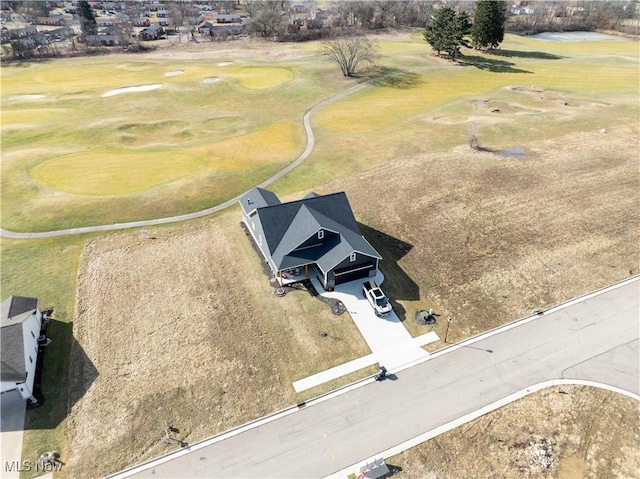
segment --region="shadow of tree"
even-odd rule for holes
[[[548,53],[544,52],[532,52],[512,50],[494,49],[487,52],[492,55],[510,57],[527,58],[542,59],[555,60],[565,58],[567,58],[562,56]]]
[[[394,68],[383,67],[379,67],[366,72],[366,76],[368,80],[371,80],[372,85],[391,88],[406,89],[417,87],[423,82],[421,76],[416,73]]]
[[[413,281],[399,265],[398,261],[406,255],[413,247],[412,245],[366,225],[359,223],[360,230],[363,235],[380,254],[384,258],[380,263],[380,268],[385,276],[385,281],[383,289],[391,301],[394,311],[400,320],[404,321],[407,316],[404,307],[396,301],[399,300],[420,300],[420,295],[419,286]]]
[[[503,60],[494,59],[476,55],[464,55],[460,57],[460,64],[464,66],[473,66],[479,69],[499,73],[533,73],[533,72],[526,70],[514,68],[515,63]]]

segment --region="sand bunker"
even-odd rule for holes
[[[226,62],[221,62],[216,65],[220,66],[227,66],[232,64],[234,62],[228,61]]]
[[[159,88],[163,86],[163,84],[151,84],[147,85],[144,85],[132,87],[127,87],[116,89],[109,91],[102,95],[102,97],[108,97],[124,93],[135,92],[140,92],[154,90]]]
[[[34,95],[16,95],[10,96],[9,95],[8,100],[29,100],[40,99],[45,97],[45,95],[37,94]]]
[[[219,78],[217,77],[210,77],[202,80],[202,83],[209,84],[214,83],[219,81]]]
[[[184,74],[184,71],[179,70],[177,71],[173,71],[167,72],[163,75],[166,77],[171,77],[178,76]]]

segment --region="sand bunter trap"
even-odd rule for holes
[[[164,84],[150,84],[148,85],[135,86],[129,87],[125,87],[117,89],[111,90],[102,95],[102,97],[108,97],[124,93],[137,92],[141,92],[154,90],[162,87]]]

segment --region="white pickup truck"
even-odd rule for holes
[[[369,302],[378,316],[383,316],[392,311],[392,307],[388,299],[374,281],[370,280],[371,281],[364,282],[362,287],[363,295]]]

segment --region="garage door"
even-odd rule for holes
[[[368,277],[371,270],[375,268],[375,264],[372,263],[368,264],[362,264],[355,268],[346,268],[341,270],[337,270],[334,272],[336,285],[341,284],[359,279]]]

